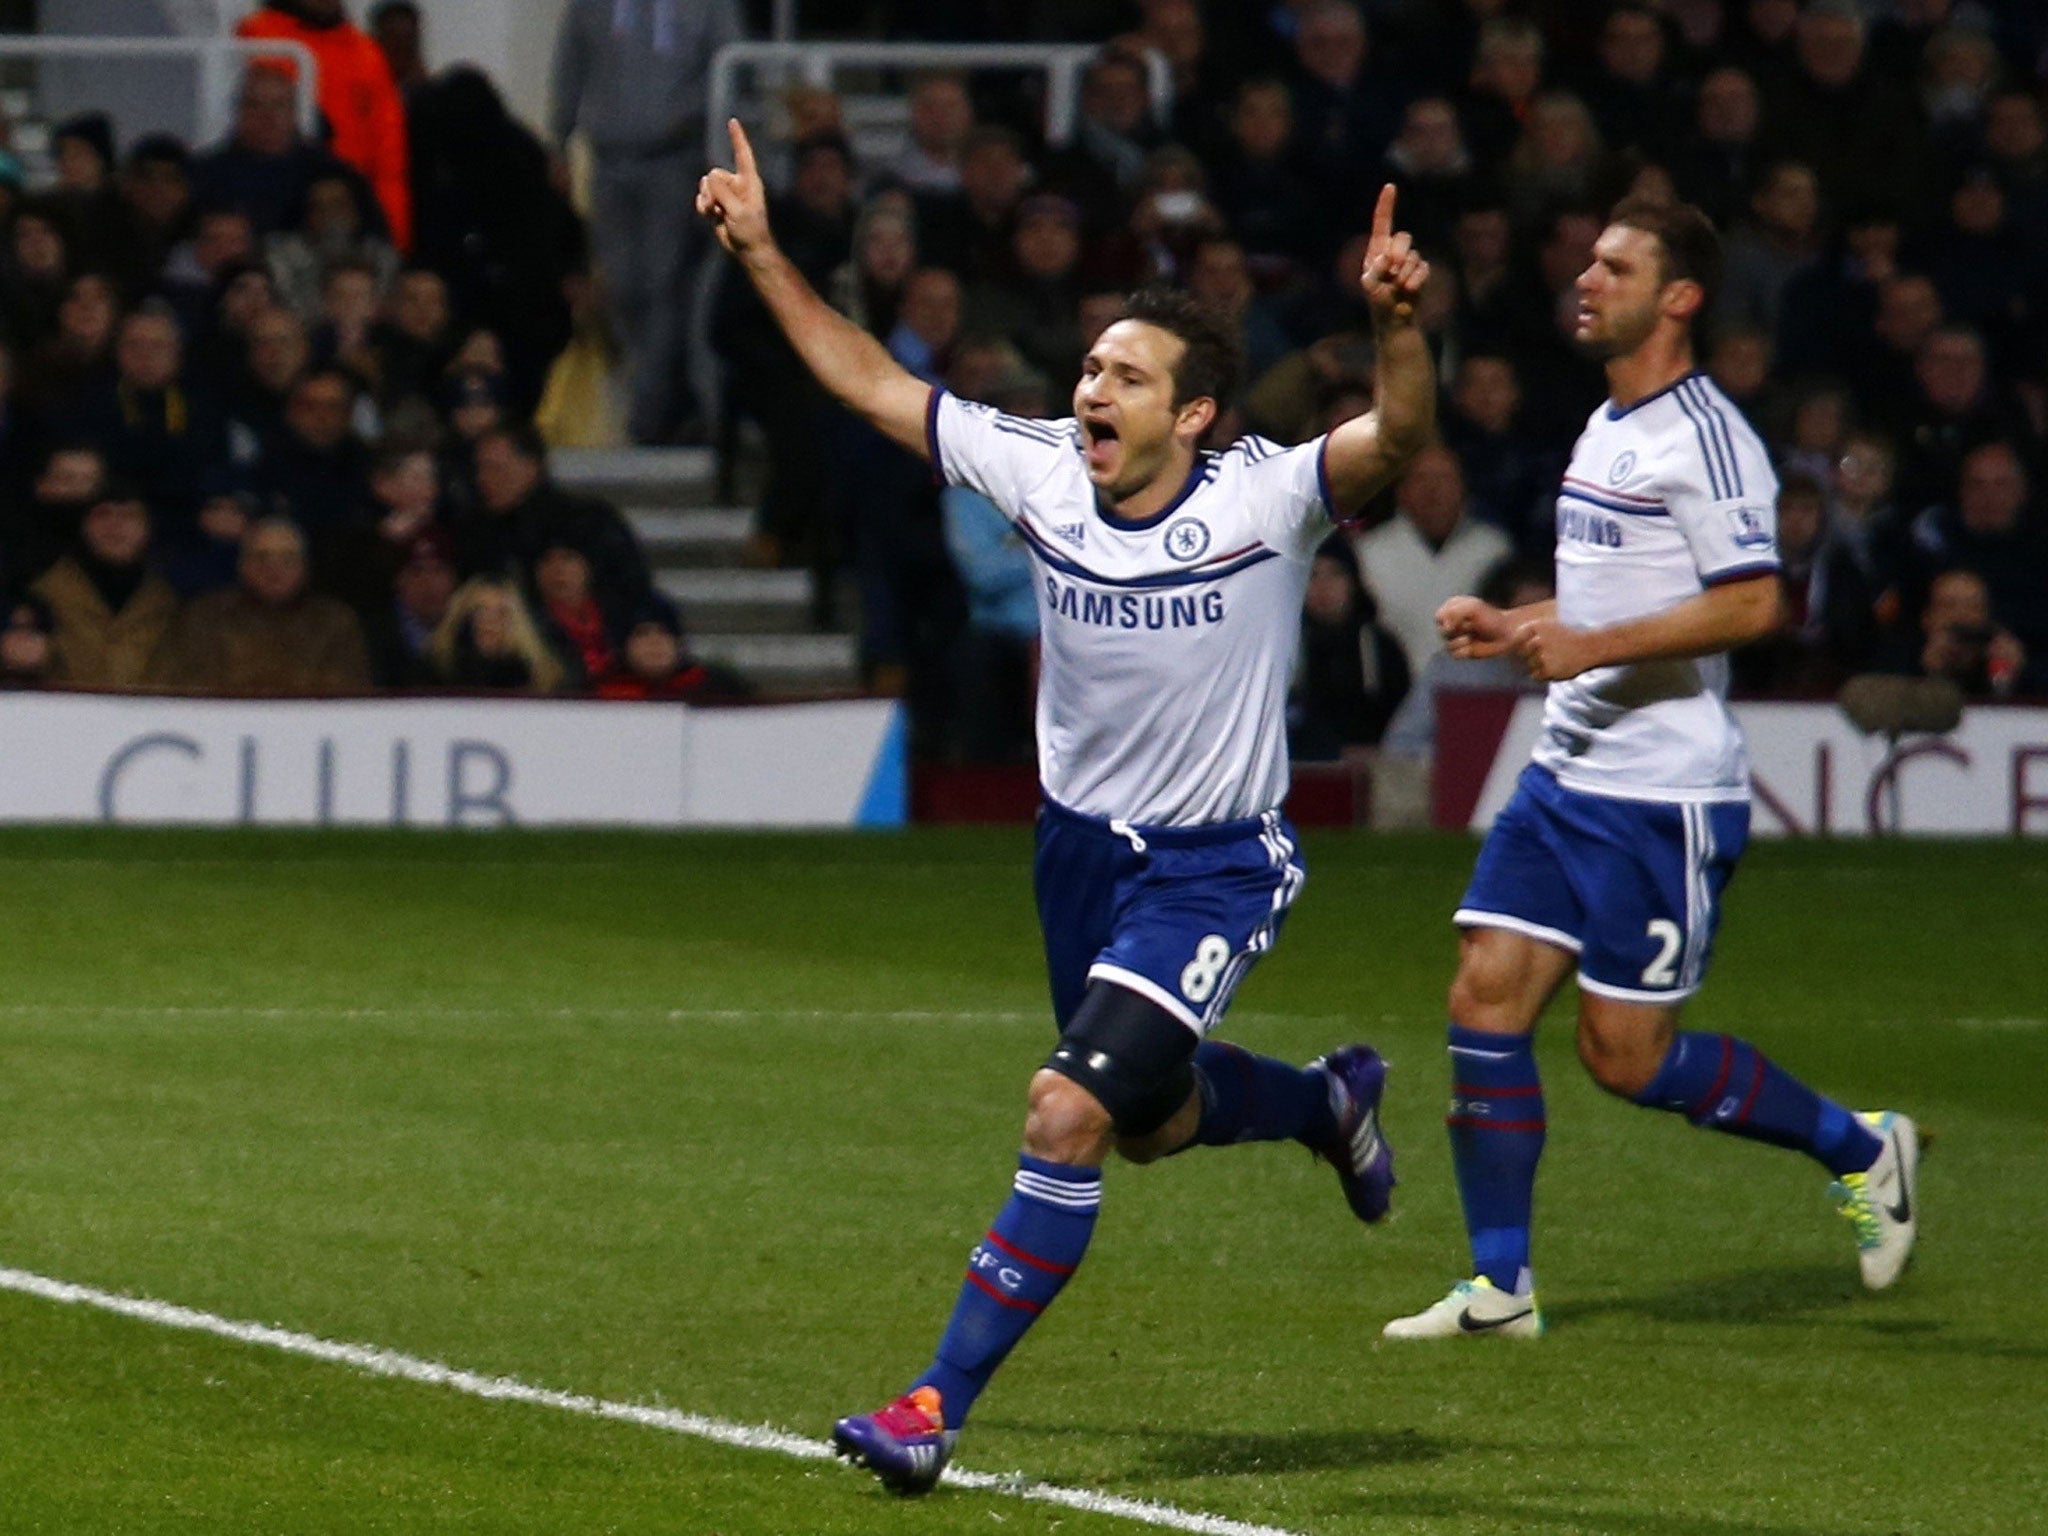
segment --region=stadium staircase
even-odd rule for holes
[[[559,449],[550,456],[555,477],[565,488],[605,498],[619,508],[644,544],[659,588],[681,609],[692,655],[734,668],[769,696],[839,694],[857,691],[855,644],[850,634],[820,630],[814,623],[811,578],[807,570],[755,569],[745,560],[752,512],[746,507],[718,504],[714,453],[702,448]]]

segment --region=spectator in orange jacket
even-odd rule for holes
[[[395,245],[402,251],[411,249],[413,227],[404,105],[384,55],[370,37],[348,19],[342,0],[266,0],[264,5],[237,26],[237,36],[248,39],[281,39],[301,42],[313,52],[318,66],[318,104],[330,124],[332,153],[365,175],[383,208]],[[296,74],[287,61],[280,63],[284,73]]]

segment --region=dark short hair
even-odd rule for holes
[[[197,207],[194,216],[196,223],[227,218],[238,218],[249,224],[254,229],[256,221],[248,208],[237,202],[221,199],[212,199],[201,202]]]
[[[1015,129],[1000,123],[977,123],[965,136],[962,146],[962,159],[987,148],[999,148],[1021,159],[1026,158],[1023,141]]]
[[[1974,327],[1963,321],[1945,321],[1932,329],[1928,334],[1927,340],[1939,338],[1961,339],[1971,344],[1982,357],[1987,350],[1983,334]]]
[[[508,421],[480,433],[476,441],[477,447],[492,439],[501,439],[518,455],[529,462],[545,466],[548,458],[548,447],[540,431],[529,421]]]
[[[30,195],[19,199],[14,206],[12,221],[18,224],[22,219],[33,218],[45,224],[65,242],[68,249],[71,242],[67,222],[57,202],[49,196]]]
[[[1103,74],[1116,69],[1124,69],[1136,74],[1140,80],[1149,82],[1148,66],[1141,56],[1127,48],[1112,43],[1104,46],[1088,64],[1084,72],[1084,82],[1090,83]]]
[[[844,134],[834,130],[821,130],[798,140],[792,150],[792,163],[799,166],[819,154],[836,155],[850,172],[857,163],[852,144]]]
[[[1812,162],[1795,154],[1784,154],[1771,159],[1755,177],[1752,186],[1752,192],[1760,192],[1769,186],[1774,179],[1787,172],[1799,172],[1805,174],[1819,186],[1820,178]]]
[[[1147,286],[1126,297],[1120,318],[1152,325],[1179,338],[1185,348],[1173,371],[1174,394],[1173,405],[1176,410],[1193,400],[1206,397],[1215,401],[1219,412],[1228,407],[1236,391],[1243,364],[1240,346],[1228,327],[1214,311],[1186,293],[1161,286]]]
[[[1486,336],[1463,349],[1458,360],[1458,368],[1462,369],[1466,364],[1482,361],[1498,362],[1507,366],[1519,375],[1519,367],[1511,349],[1502,343],[1498,337]]]
[[[343,255],[329,262],[320,273],[320,282],[323,289],[336,277],[345,274],[368,276],[381,290],[381,275],[376,265],[365,257],[351,255]]]
[[[431,444],[417,437],[390,436],[378,443],[371,460],[370,473],[373,478],[384,478],[399,472],[408,461],[421,455],[433,459],[434,450]]]
[[[169,325],[182,345],[185,339],[184,328],[177,312],[165,298],[154,296],[142,301],[120,318],[118,324],[123,330],[138,320],[160,321]]]
[[[99,461],[103,476],[107,473],[107,452],[101,445],[91,440],[79,438],[63,438],[47,445],[36,460],[38,476],[47,471],[53,461],[60,456],[89,455]]]
[[[1988,450],[2002,453],[2010,457],[2023,479],[2031,480],[2031,466],[2021,444],[2009,436],[1987,435],[1973,439],[1966,444],[1958,462],[1958,479],[1964,465],[1971,459]]]
[[[1927,581],[1927,590],[1930,596],[1933,586],[1945,580],[1960,577],[1974,581],[1988,593],[1989,585],[1982,573],[1973,567],[1961,564],[1948,564],[1934,571]]]
[[[103,478],[99,489],[91,500],[92,507],[109,504],[141,503],[147,508],[148,496],[141,484],[132,477],[116,474],[110,474]]]
[[[1701,311],[1710,307],[1720,287],[1724,261],[1721,240],[1710,218],[1696,205],[1630,196],[1614,207],[1607,223],[1644,231],[1659,241],[1663,282],[1692,281],[1700,285],[1704,294]]]
[[[1244,242],[1236,235],[1227,231],[1218,229],[1198,234],[1190,247],[1185,266],[1192,267],[1208,249],[1221,246],[1230,248],[1241,253],[1245,252]]]
[[[1661,30],[1663,23],[1658,10],[1644,0],[1621,0],[1621,2],[1612,6],[1603,20],[1603,25],[1617,16],[1626,14],[1645,17],[1658,24]]]
[[[128,153],[126,165],[131,169],[147,164],[162,164],[174,166],[182,172],[189,172],[192,158],[190,150],[178,137],[167,133],[153,133],[138,139]]]
[[[339,379],[342,388],[348,391],[349,404],[353,406],[363,393],[363,382],[361,376],[337,363],[316,363],[301,374],[292,386],[292,391],[295,395],[304,385],[317,383],[322,379]]]
[[[1820,478],[1807,469],[1788,468],[1781,477],[1779,488],[1780,499],[1788,496],[1803,497],[1825,504],[1827,497],[1827,489]]]

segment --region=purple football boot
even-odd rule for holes
[[[1337,1117],[1337,1135],[1328,1143],[1312,1150],[1336,1168],[1347,1203],[1360,1220],[1369,1224],[1381,1221],[1388,1213],[1395,1180],[1392,1152],[1380,1128],[1379,1109],[1387,1071],[1386,1063],[1370,1045],[1356,1044],[1340,1048],[1309,1064],[1329,1076],[1342,1090],[1343,1106]]]
[[[833,1427],[832,1442],[836,1453],[854,1464],[872,1471],[889,1491],[906,1496],[924,1494],[934,1486],[950,1458],[958,1433],[944,1428],[938,1391],[923,1385],[874,1412],[841,1418]]]

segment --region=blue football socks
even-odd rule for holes
[[[1787,1074],[1749,1043],[1726,1035],[1679,1032],[1652,1082],[1635,1098],[1639,1104],[1684,1115],[1697,1126],[1806,1153],[1838,1176],[1868,1170],[1882,1150],[1882,1141],[1854,1115]]]
[[[1328,1075],[1253,1053],[1221,1041],[1210,1040],[1199,1045],[1192,1059],[1202,1097],[1202,1114],[1190,1146],[1214,1146],[1293,1139],[1316,1147],[1328,1143],[1338,1132]]]
[[[1448,1030],[1454,1091],[1447,1123],[1472,1253],[1473,1272],[1509,1293],[1527,1288],[1534,1183],[1547,1132],[1545,1103],[1531,1038],[1481,1033],[1452,1024]]]
[[[1021,1154],[1012,1194],[982,1241],[973,1250],[956,1304],[931,1366],[912,1386],[932,1385],[940,1394],[945,1427],[956,1430],[1003,1360],[1064,1286],[1084,1256],[1096,1222],[1101,1193],[1101,1169],[1062,1165]]]

